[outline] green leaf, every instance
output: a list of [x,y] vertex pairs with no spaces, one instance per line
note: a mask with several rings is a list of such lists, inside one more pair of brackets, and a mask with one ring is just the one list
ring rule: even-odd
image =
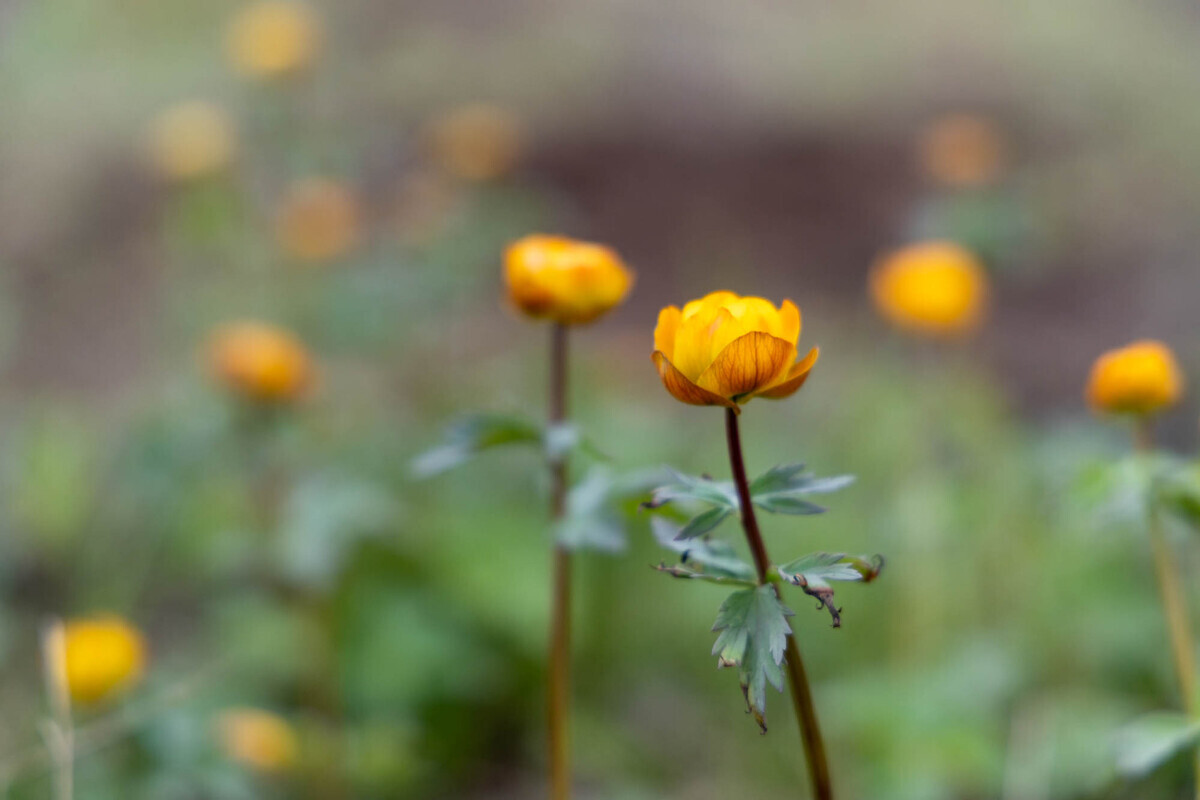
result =
[[739,678],[749,709],[765,733],[766,688],[768,684],[782,692],[783,674],[782,664],[787,636],[792,632],[786,618],[794,614],[780,602],[774,586],[769,584],[750,589],[739,590],[728,596],[720,608],[713,629],[718,635],[711,654],[718,657],[718,667],[736,666],[739,670]]
[[674,523],[660,517],[656,517],[651,520],[652,530],[657,542],[663,547],[681,555],[681,563],[690,564],[697,573],[731,579],[750,581],[755,580],[755,569],[739,558],[731,545],[724,541],[696,539],[690,540],[682,540],[678,539],[679,529]]
[[1177,469],[1164,477],[1157,485],[1157,500],[1164,509],[1198,531],[1200,531],[1200,467],[1188,466],[1187,468]]
[[1135,721],[1121,730],[1115,739],[1117,770],[1126,778],[1137,778],[1148,774],[1178,753],[1196,744],[1200,737],[1200,722],[1188,719],[1184,714],[1173,712],[1155,712]]
[[673,478],[673,482],[659,487],[653,491],[651,500],[644,505],[649,508],[657,508],[667,504],[681,500],[690,500],[728,509],[737,510],[739,506],[736,490],[731,482],[719,482],[706,477],[689,476],[667,468]]
[[877,555],[869,558],[850,556],[843,553],[829,553],[819,552],[804,556],[778,568],[779,575],[786,581],[801,588],[805,593],[817,599],[821,607],[828,610],[833,620],[833,627],[841,626],[840,609],[833,604],[834,590],[830,583],[839,582],[870,582],[877,577],[883,566],[883,558]]
[[593,549],[613,553],[624,551],[626,544],[624,526],[615,508],[621,492],[621,487],[609,470],[598,467],[589,472],[583,480],[568,492],[565,517],[557,523],[555,534],[556,541],[569,549]]
[[529,421],[520,418],[490,414],[473,414],[465,417],[452,424],[445,433],[442,443],[420,455],[411,462],[411,471],[417,478],[428,478],[442,473],[458,466],[483,450],[510,444],[537,444],[543,442],[543,433],[540,427]]
[[676,537],[682,540],[692,539],[707,533],[715,529],[733,512],[729,509],[724,507],[715,507],[704,512],[691,519],[679,532]]
[[829,493],[839,490],[853,483],[854,476],[839,476],[819,478],[806,471],[802,462],[775,466],[754,480],[749,489],[754,504],[769,512],[798,515],[822,514],[826,509],[804,499],[805,495]]

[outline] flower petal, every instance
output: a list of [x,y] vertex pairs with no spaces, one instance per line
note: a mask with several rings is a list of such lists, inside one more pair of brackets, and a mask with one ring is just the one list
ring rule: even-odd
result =
[[660,311],[654,334],[654,341],[655,349],[666,354],[674,354],[676,335],[681,319],[681,313],[679,308],[672,305],[664,308]]
[[698,386],[690,380],[671,363],[661,351],[655,351],[652,355],[652,359],[656,366],[665,387],[675,398],[687,404],[707,406],[716,405],[733,408],[737,408],[736,404],[732,401]]
[[769,386],[783,374],[796,356],[796,348],[793,344],[761,331],[753,331],[734,340],[722,350],[697,381],[700,387],[724,397],[736,399]]
[[805,382],[819,357],[819,348],[813,347],[805,358],[792,366],[783,381],[759,392],[754,396],[772,399],[783,399],[796,392]]
[[779,314],[780,328],[776,335],[785,340],[794,343],[799,341],[802,327],[802,318],[799,308],[790,300],[784,300],[781,306]]

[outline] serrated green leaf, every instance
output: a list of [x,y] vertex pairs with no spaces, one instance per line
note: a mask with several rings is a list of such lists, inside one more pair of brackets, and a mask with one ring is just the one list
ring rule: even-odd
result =
[[455,468],[483,450],[510,444],[540,444],[543,440],[543,430],[536,424],[520,418],[489,414],[473,414],[460,419],[451,425],[445,432],[442,443],[416,457],[409,465],[413,475],[419,478],[428,478]]
[[828,509],[799,498],[785,495],[773,495],[766,497],[759,497],[753,498],[755,505],[769,512],[793,515],[814,515],[823,513]]
[[1127,778],[1137,778],[1148,774],[1182,750],[1195,745],[1200,738],[1200,722],[1191,720],[1182,713],[1168,712],[1157,712],[1145,716],[1127,726],[1118,733],[1115,741],[1117,770]]
[[815,588],[829,588],[829,582],[853,582],[863,580],[863,574],[847,560],[846,554],[818,552],[806,555],[780,567],[779,571],[783,578],[796,585],[805,585]]
[[718,635],[711,654],[718,656],[718,666],[738,666],[740,679],[749,707],[765,731],[766,688],[768,684],[781,691],[783,687],[782,663],[788,637],[792,632],[786,618],[794,614],[782,604],[773,585],[768,584],[735,592],[728,596],[719,610],[713,629]]
[[686,540],[678,540],[679,526],[658,516],[651,520],[652,531],[659,545],[680,555],[682,563],[700,567],[696,571],[715,576],[739,580],[754,581],[755,571],[753,567],[738,557],[732,546],[723,541],[698,539]]
[[653,508],[682,500],[690,500],[735,510],[739,507],[736,491],[731,482],[720,482],[708,478],[686,475],[667,468],[673,479],[671,483],[656,488],[647,506]]
[[693,539],[714,530],[733,512],[729,509],[724,507],[714,507],[692,518],[677,534],[677,538],[681,540]]
[[751,485],[750,492],[754,504],[768,512],[798,515],[822,514],[826,509],[805,499],[807,495],[834,492],[854,482],[853,476],[838,476],[819,478],[806,471],[801,463],[777,465],[754,480]]
[[616,512],[616,507],[621,491],[621,485],[610,471],[600,466],[589,472],[581,482],[570,489],[567,498],[565,517],[557,523],[555,533],[556,541],[569,549],[594,549],[612,553],[623,551],[626,546],[624,526],[620,517]]
[[768,493],[788,488],[793,478],[804,472],[806,465],[802,462],[777,465],[753,480],[750,487],[751,495]]

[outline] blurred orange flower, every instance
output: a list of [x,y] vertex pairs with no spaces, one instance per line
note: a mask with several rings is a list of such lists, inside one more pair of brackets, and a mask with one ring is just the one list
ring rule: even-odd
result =
[[318,178],[309,178],[295,183],[290,187],[278,211],[276,219],[276,238],[281,248],[290,256],[299,261],[311,263],[328,262],[346,254],[355,247],[359,240],[361,211],[357,197],[350,187],[334,180]]
[[718,291],[686,304],[681,311],[676,305],[661,309],[654,334],[655,348],[652,358],[667,389],[677,400],[694,405],[717,405],[735,408],[755,397],[782,399],[796,392],[806,381],[819,356],[819,349],[814,347],[799,362],[797,347],[801,331],[801,314],[795,304],[786,299],[778,309],[771,302],[759,297],[742,297],[729,291]]
[[319,48],[320,28],[318,21],[306,5],[285,0],[259,0],[241,9],[231,21],[227,35],[228,52],[235,67],[246,75],[257,78],[275,78],[296,73],[307,67],[313,60]]
[[989,291],[987,275],[982,265],[970,252],[954,243],[935,241],[910,245],[883,256],[872,270],[869,281],[871,295],[879,312],[897,326],[918,333],[933,335],[952,335],[974,330],[983,319]]
[[505,275],[509,298],[516,307],[531,317],[549,319],[562,324],[583,324],[593,321],[623,301],[632,286],[633,274],[612,249],[602,245],[579,241],[564,237],[537,234],[526,236],[508,247],[505,257]]
[[283,402],[297,399],[313,382],[313,369],[309,354],[302,344],[288,331],[259,322],[239,322],[225,325],[217,329],[209,345],[209,356],[212,369],[217,379],[231,390],[249,399],[261,402]]
[[1171,349],[1159,341],[1142,340],[1121,348],[1104,353],[1094,363],[1085,393],[1088,404],[1098,412],[1146,415],[1155,413],[1177,402],[1183,394],[1183,377]]
[[182,181],[202,178],[221,171],[231,163],[236,147],[236,139],[233,122],[225,111],[216,105],[202,101],[191,101],[178,104],[162,112],[151,124],[148,137],[148,149],[152,164],[161,175],[169,180]]
[[919,158],[924,171],[936,181],[954,187],[977,187],[994,181],[1004,167],[1007,155],[1007,144],[1000,128],[991,120],[986,117],[970,114],[950,114],[934,120],[921,134],[918,144]]
[[221,749],[230,760],[260,772],[273,773],[285,771],[296,765],[299,747],[297,737],[290,724],[276,714],[254,708],[237,708],[224,711],[218,719],[217,732]]
[[146,659],[146,646],[142,634],[128,622],[116,616],[109,615],[68,621],[63,628],[63,649],[65,657],[65,679],[68,691],[73,701],[84,705],[96,703],[114,695],[136,683],[143,675]]
[[452,176],[466,181],[485,181],[497,179],[512,171],[521,154],[523,136],[520,122],[514,113],[502,108],[486,104],[473,104],[452,110],[435,119],[429,124],[426,134],[427,146],[435,163]]

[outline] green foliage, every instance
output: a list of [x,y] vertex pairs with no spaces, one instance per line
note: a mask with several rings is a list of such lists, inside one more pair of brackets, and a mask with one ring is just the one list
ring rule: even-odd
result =
[[[411,463],[411,471],[417,478],[431,477],[455,468],[479,453],[496,447],[515,444],[541,444],[545,438],[541,427],[530,421],[516,417],[493,414],[472,414],[463,417],[448,427],[440,444],[418,456]],[[556,435],[552,438],[557,442],[562,438]]]
[[1175,755],[1196,745],[1200,737],[1200,723],[1179,712],[1156,712],[1142,717],[1119,731],[1115,742],[1117,769],[1126,778],[1139,778],[1148,774]]
[[780,602],[775,586],[769,584],[734,592],[729,595],[719,609],[713,631],[719,634],[711,652],[718,658],[718,667],[736,667],[749,710],[765,734],[766,687],[769,683],[781,692],[783,688],[783,661],[786,639],[792,632],[786,618],[794,614]]
[[652,530],[656,540],[661,546],[679,554],[683,572],[677,572],[660,564],[661,570],[680,577],[704,579],[716,582],[741,581],[754,583],[755,572],[752,566],[739,558],[731,545],[721,540],[684,540],[678,534],[678,527],[668,520],[656,516],[651,522]]

